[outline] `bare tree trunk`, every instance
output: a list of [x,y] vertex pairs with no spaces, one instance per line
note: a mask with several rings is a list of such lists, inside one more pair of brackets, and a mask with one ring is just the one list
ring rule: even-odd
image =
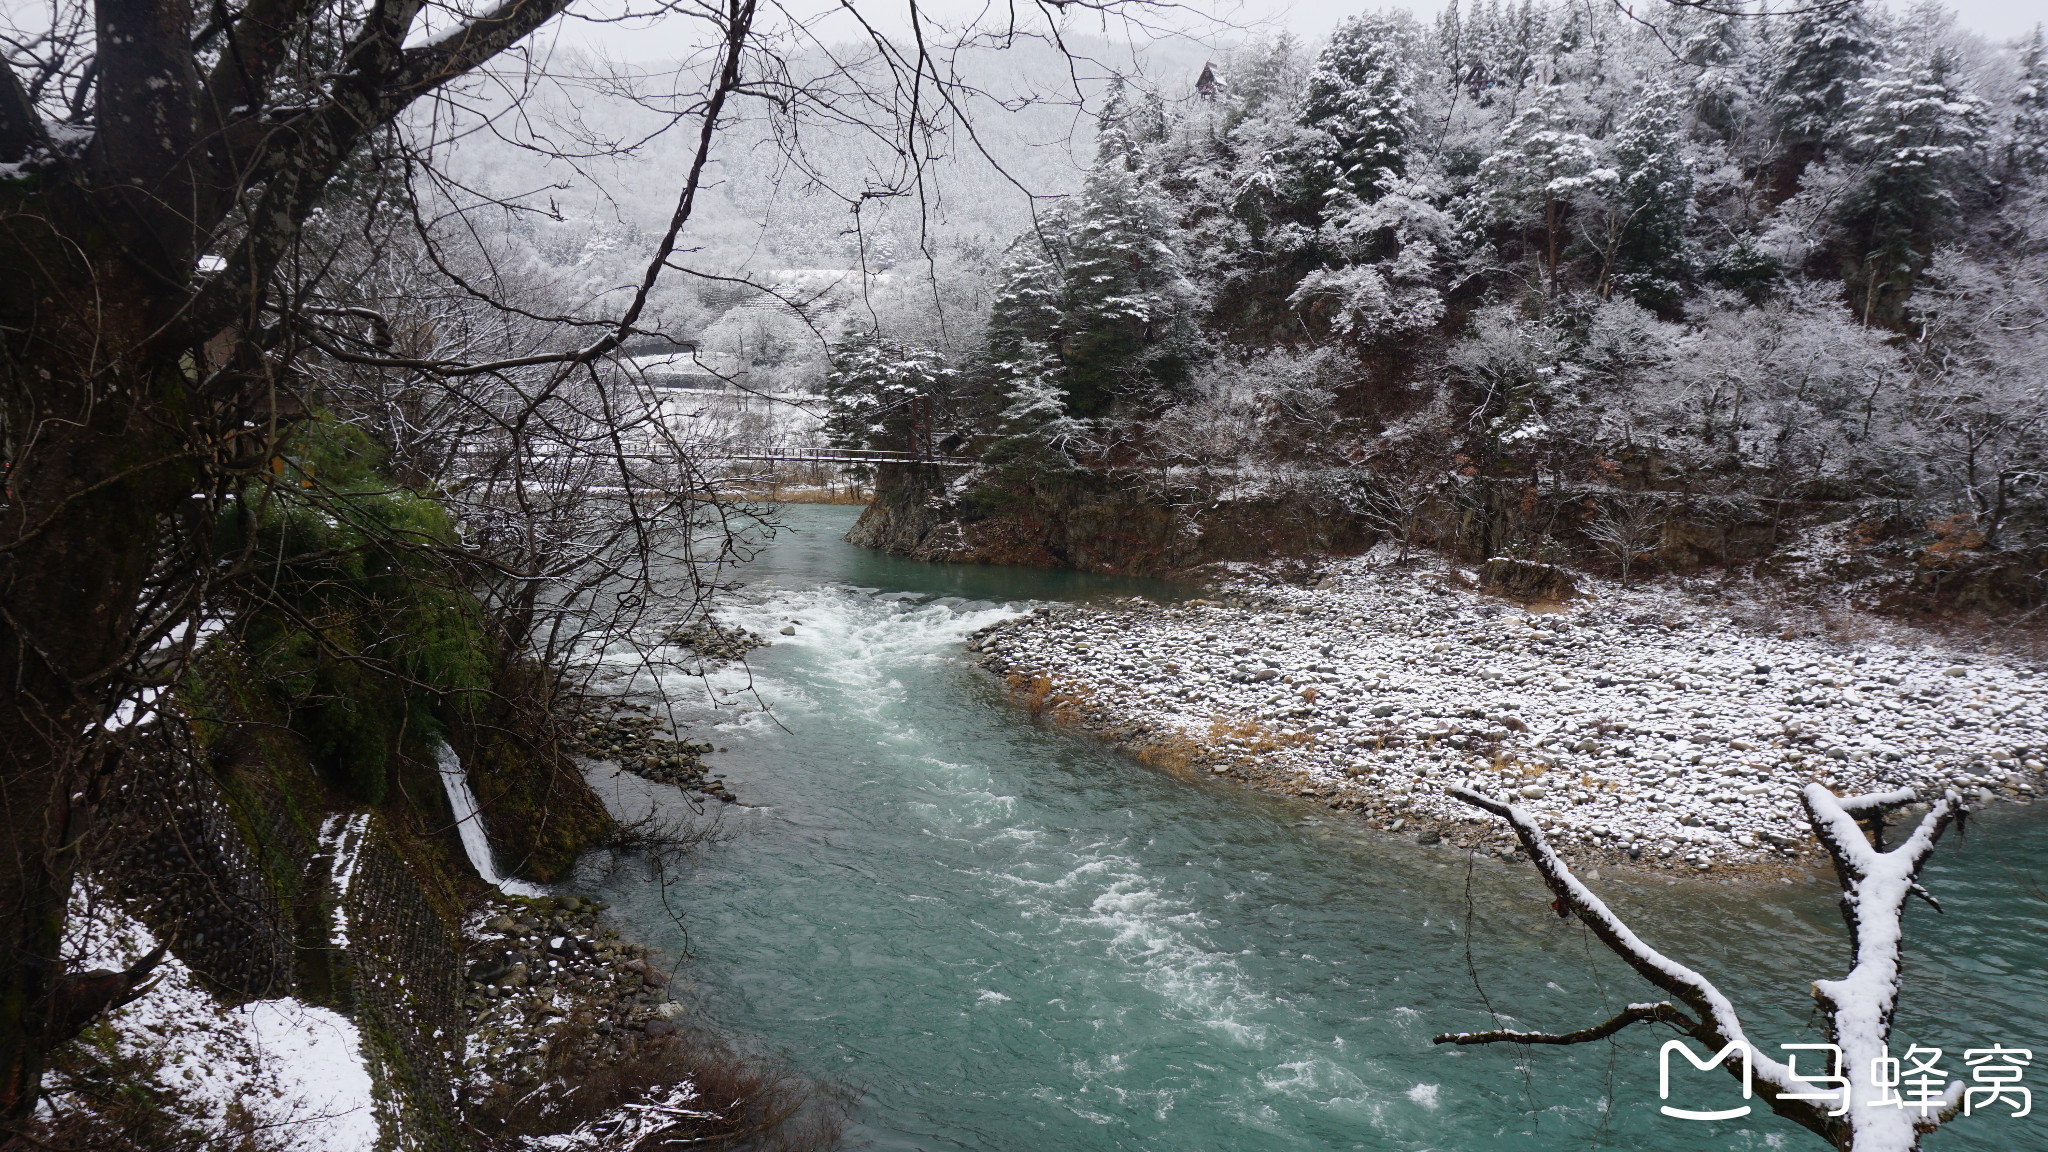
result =
[[90,359],[108,356],[104,345],[65,348],[39,341],[17,353],[7,371],[36,373],[38,405],[21,403],[25,388],[10,386],[5,428],[15,447],[4,509],[0,509],[0,676],[0,795],[5,801],[5,860],[0,862],[0,936],[0,1114],[17,1120],[33,1108],[45,1055],[91,1018],[61,967],[60,940],[75,875],[90,846],[97,811],[120,759],[102,725],[132,686],[128,671],[150,636],[141,612],[158,543],[166,530],[188,529],[197,472],[174,415],[138,399],[158,394],[177,366],[136,362],[94,372]]
[[[91,142],[80,151],[61,144],[9,55],[0,76],[0,264],[0,440],[6,484],[0,524],[0,782],[6,842],[0,882],[0,1118],[11,1125],[33,1112],[49,1051],[132,990],[138,975],[65,973],[60,945],[73,883],[94,842],[97,809],[119,764],[105,723],[142,685],[141,657],[188,620],[212,570],[205,556],[218,499],[234,474],[268,460],[285,410],[275,376],[291,358],[273,343],[251,347],[252,334],[276,324],[265,298],[277,267],[349,155],[409,104],[516,43],[567,0],[509,0],[451,36],[404,48],[419,3],[379,0],[335,58],[308,62],[335,77],[315,99],[272,108],[270,87],[322,5],[249,4],[200,35],[190,6],[161,0],[97,0],[90,42],[73,45],[93,62],[90,109],[65,125]],[[201,274],[197,258],[220,242],[226,268]]]

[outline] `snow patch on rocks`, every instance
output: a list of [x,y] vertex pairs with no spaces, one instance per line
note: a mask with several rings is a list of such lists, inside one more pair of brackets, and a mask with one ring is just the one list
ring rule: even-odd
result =
[[[113,1013],[105,1025],[116,1059],[129,1067],[150,1069],[167,1094],[165,1103],[185,1126],[210,1136],[217,1146],[234,1146],[251,1121],[293,1148],[316,1152],[352,1152],[377,1146],[381,1130],[360,1034],[354,1024],[336,1012],[291,998],[256,1001],[231,1008],[214,999],[180,960],[168,955],[155,970],[155,983],[145,995]],[[77,969],[124,969],[157,945],[143,923],[86,892],[81,893],[70,921],[70,950]],[[61,1078],[51,1086],[59,1107],[66,1106]]]
[[1843,794],[1960,784],[1975,803],[2035,796],[2048,749],[2048,677],[2012,663],[1884,640],[1849,648],[1820,640],[1759,635],[1700,602],[1670,591],[1629,591],[1591,581],[1598,596],[1532,610],[1474,591],[1470,574],[1440,563],[1398,567],[1360,557],[1328,564],[1313,588],[1265,583],[1261,569],[1237,565],[1221,598],[1165,607],[1136,599],[1108,609],[1046,609],[984,629],[969,642],[986,667],[1155,760],[1187,764],[1360,814],[1376,827],[1511,852],[1509,835],[1443,794],[1453,784],[1513,798],[1539,815],[1552,842],[1571,855],[1693,869],[1791,859],[1812,848],[1798,790],[1812,780]]

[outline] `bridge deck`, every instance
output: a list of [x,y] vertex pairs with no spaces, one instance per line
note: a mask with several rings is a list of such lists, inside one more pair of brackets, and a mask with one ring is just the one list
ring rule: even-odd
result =
[[[684,454],[693,459],[824,465],[901,464],[956,468],[976,467],[981,461],[972,458],[943,456],[920,456],[915,453],[849,449],[765,448],[690,446],[684,449]],[[666,462],[675,459],[675,453],[668,452],[630,453],[629,458]]]

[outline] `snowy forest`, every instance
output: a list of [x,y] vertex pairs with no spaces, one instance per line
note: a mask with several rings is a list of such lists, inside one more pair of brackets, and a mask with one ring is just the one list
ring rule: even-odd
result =
[[[1641,20],[1616,7],[1526,4],[1450,6],[1432,21],[1375,13],[1348,19],[1322,47],[1283,37],[1233,48],[1196,75],[1137,76],[1106,91],[1084,182],[1010,241],[993,273],[986,327],[941,344],[918,332],[857,331],[840,351],[834,389],[849,412],[886,411],[906,389],[936,394],[991,462],[1029,471],[1177,470],[1285,490],[1318,469],[1352,468],[1346,501],[1400,531],[1419,505],[1479,479],[1577,502],[1583,549],[1625,560],[1646,549],[1650,506],[1685,497],[1696,515],[1743,505],[1751,519],[1806,501],[1852,504],[1864,542],[1896,539],[1916,554],[2024,553],[2048,542],[2041,464],[2048,294],[2048,51],[2039,33],[2018,44],[1988,44],[1936,6],[1824,5],[1777,17],[1679,6]],[[884,446],[904,433],[886,420],[842,419],[849,440]],[[1538,531],[1489,546],[1553,547]]]

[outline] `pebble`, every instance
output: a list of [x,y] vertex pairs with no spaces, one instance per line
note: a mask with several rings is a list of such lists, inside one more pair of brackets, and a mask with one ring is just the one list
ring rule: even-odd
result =
[[[767,645],[766,639],[739,626],[721,624],[708,616],[698,618],[672,629],[665,638],[667,643],[690,651],[701,657],[717,661],[741,659],[749,650]],[[793,629],[785,628],[784,635],[794,635]]]
[[668,784],[730,803],[737,802],[722,780],[711,777],[701,757],[713,751],[713,745],[672,739],[652,716],[636,714],[636,706],[614,698],[592,698],[572,724],[571,735],[564,745],[569,751],[596,760],[612,761],[624,770],[657,783]]
[[621,939],[599,919],[607,904],[574,896],[500,902],[467,933],[467,949],[474,960],[465,971],[465,1004],[473,1015],[463,1050],[463,1090],[468,1096],[488,1095],[501,1085],[523,1087],[537,1082],[551,1041],[562,1028],[586,1029],[609,1040],[603,1055],[615,1059],[629,1052],[634,1037],[668,1035],[685,1009],[673,1000],[655,1006],[649,989],[666,983],[665,973],[646,959],[647,949]]
[[1582,579],[1593,595],[1537,614],[1474,591],[1471,576],[1438,561],[1401,568],[1354,558],[1332,562],[1317,588],[1285,584],[1271,570],[1243,564],[1203,601],[1042,610],[983,629],[969,640],[983,667],[1021,686],[1049,682],[1052,697],[1077,703],[1053,718],[1089,727],[1150,762],[1187,765],[1350,812],[1380,827],[1430,825],[1421,835],[1461,843],[1509,843],[1505,824],[1445,796],[1451,783],[1517,799],[1568,857],[1637,862],[1693,872],[1788,864],[1814,848],[1797,789],[1816,780],[1843,794],[1916,786],[1925,794],[1954,783],[1978,805],[2032,796],[2048,786],[2048,676],[1986,654],[1963,664],[1905,632],[1906,644],[1874,640],[1853,647],[1738,625],[1706,600],[1666,588],[1628,589]]

